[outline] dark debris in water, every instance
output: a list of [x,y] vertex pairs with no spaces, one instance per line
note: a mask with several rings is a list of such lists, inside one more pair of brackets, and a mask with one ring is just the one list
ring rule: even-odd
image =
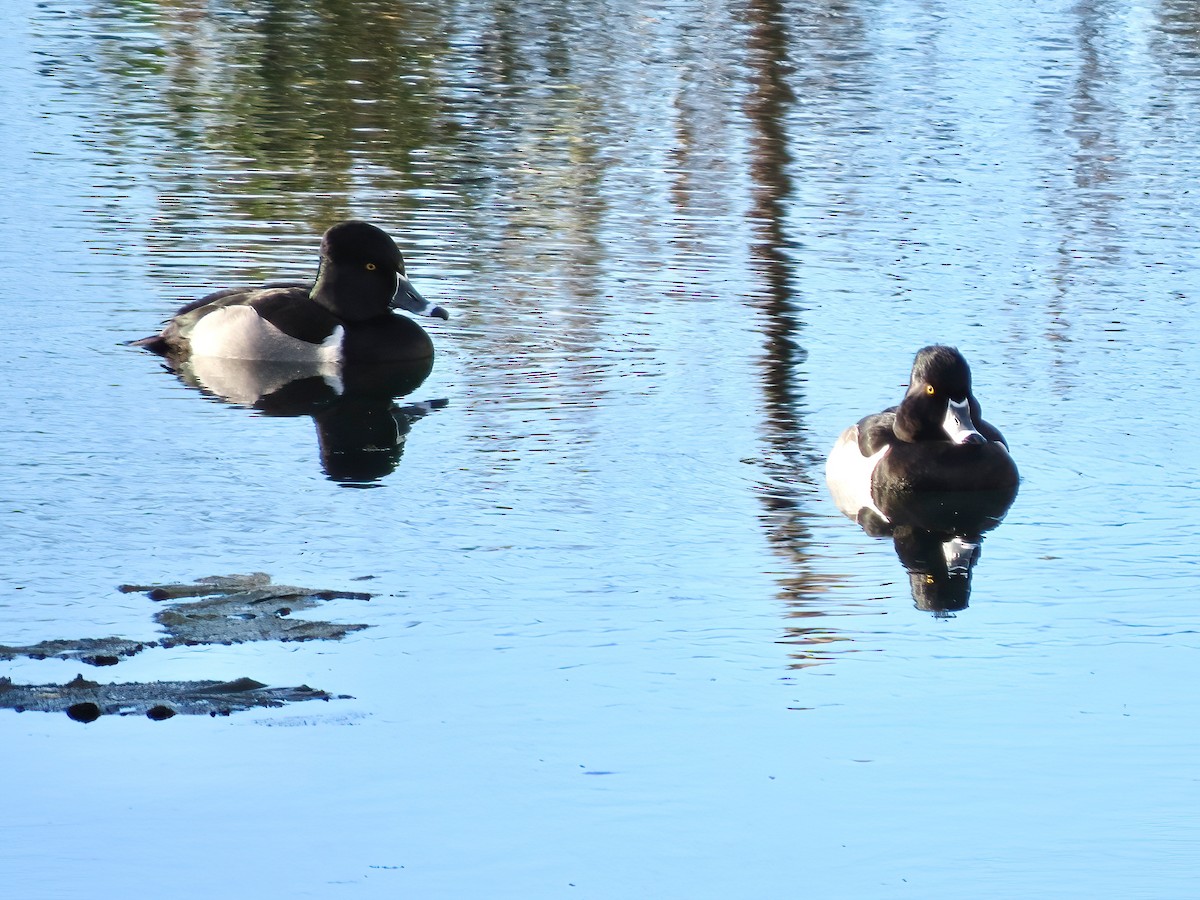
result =
[[[154,641],[139,641],[118,637],[49,640],[26,646],[0,646],[0,660],[59,658],[99,666],[113,665],[146,649],[266,641],[336,640],[369,626],[291,618],[294,612],[310,610],[331,599],[371,600],[371,593],[312,589],[273,584],[266,573],[204,577],[191,584],[121,585],[122,593],[141,592],[163,604],[154,615],[164,634]],[[271,687],[246,677],[232,682],[204,681],[101,684],[79,676],[66,684],[20,685],[0,676],[0,707],[23,711],[63,712],[76,721],[91,722],[103,715],[144,715],[157,722],[178,715],[225,715],[252,708],[275,707],[307,700],[349,699],[305,686]]]
[[87,680],[80,675],[66,684],[16,685],[8,678],[0,678],[0,707],[21,711],[61,712],[78,721],[91,722],[103,715],[143,715],[159,722],[178,714],[221,716],[254,708],[280,707],[290,703],[308,700],[345,699],[306,686],[273,688],[248,678],[238,679],[232,682],[198,681],[103,684]]
[[369,626],[361,624],[344,624],[292,618],[294,612],[310,610],[333,598],[370,600],[370,593],[311,589],[271,583],[268,575],[257,573],[246,575],[211,576],[190,584],[121,585],[121,592],[140,592],[165,604],[153,618],[163,629],[163,636],[153,641],[137,641],[119,637],[49,640],[26,646],[0,645],[0,659],[28,658],[37,659],[56,658],[100,666],[114,665],[147,649],[216,644],[227,645],[261,641],[337,640]]

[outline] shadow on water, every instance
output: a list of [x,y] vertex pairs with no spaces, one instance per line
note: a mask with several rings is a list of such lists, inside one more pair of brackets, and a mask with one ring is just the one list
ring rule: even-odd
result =
[[399,463],[413,423],[449,403],[445,398],[397,406],[396,401],[418,389],[432,369],[433,360],[400,364],[315,365],[206,357],[167,358],[166,368],[177,375],[182,382],[217,400],[275,417],[311,416],[315,425],[322,469],[331,480],[349,486],[370,486],[392,473]]
[[[150,649],[272,641],[287,642],[339,639],[370,626],[291,618],[295,612],[313,609],[332,599],[370,600],[370,593],[322,590],[272,584],[268,575],[259,574],[204,577],[193,584],[122,585],[122,592],[141,592],[163,605],[153,617],[164,635],[150,642],[119,637],[49,640],[26,646],[0,646],[0,659],[59,659],[106,667]],[[103,715],[145,715],[158,721],[176,715],[224,715],[253,708],[276,707],[305,700],[349,699],[306,687],[271,687],[246,677],[230,682],[206,681],[99,684],[79,676],[66,684],[19,685],[0,677],[0,707],[22,711],[65,712],[73,719],[89,722]]]

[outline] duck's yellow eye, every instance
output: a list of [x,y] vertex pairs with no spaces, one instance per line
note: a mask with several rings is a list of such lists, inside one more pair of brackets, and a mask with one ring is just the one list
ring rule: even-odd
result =
[[925,391],[928,395],[932,395],[936,392],[932,385],[926,385]]
[[373,271],[376,269],[376,265],[373,263],[367,263],[365,267],[369,271]]

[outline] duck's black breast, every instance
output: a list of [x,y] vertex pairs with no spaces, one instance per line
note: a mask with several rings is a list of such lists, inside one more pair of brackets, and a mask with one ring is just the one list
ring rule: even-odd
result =
[[430,359],[435,353],[431,337],[415,322],[402,316],[388,313],[363,322],[346,323],[343,344],[344,358],[348,361],[365,363],[418,361]]
[[949,442],[929,441],[911,443],[896,440],[888,454],[882,458],[872,474],[872,494],[876,496],[881,492],[917,492],[934,491],[943,492],[1014,489],[1020,481],[1016,466],[1004,445],[994,441],[976,444],[954,444]]
[[913,441],[902,439],[896,432],[898,406],[866,417],[858,422],[858,448],[863,457],[870,458],[886,448],[887,452],[871,472],[871,493],[877,499],[881,493],[901,493],[915,491],[953,491],[1006,490],[1016,487],[1019,481],[1017,469],[998,430],[986,422],[978,421],[977,428],[987,439],[987,443],[957,444],[945,438]]

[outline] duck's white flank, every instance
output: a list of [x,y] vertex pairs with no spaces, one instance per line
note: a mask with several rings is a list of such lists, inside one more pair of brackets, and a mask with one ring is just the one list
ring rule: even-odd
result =
[[189,337],[191,351],[194,356],[206,356],[235,359],[300,362],[316,364],[336,363],[341,361],[344,330],[339,324],[322,344],[314,344],[291,337],[261,317],[253,308],[246,306],[230,306],[208,313],[196,323]]
[[830,454],[826,466],[826,481],[837,506],[849,518],[857,520],[859,512],[865,507],[886,521],[890,521],[874,503],[871,494],[871,482],[874,469],[890,450],[890,446],[885,446],[870,457],[863,456],[858,445],[858,425],[846,429],[838,440]]

